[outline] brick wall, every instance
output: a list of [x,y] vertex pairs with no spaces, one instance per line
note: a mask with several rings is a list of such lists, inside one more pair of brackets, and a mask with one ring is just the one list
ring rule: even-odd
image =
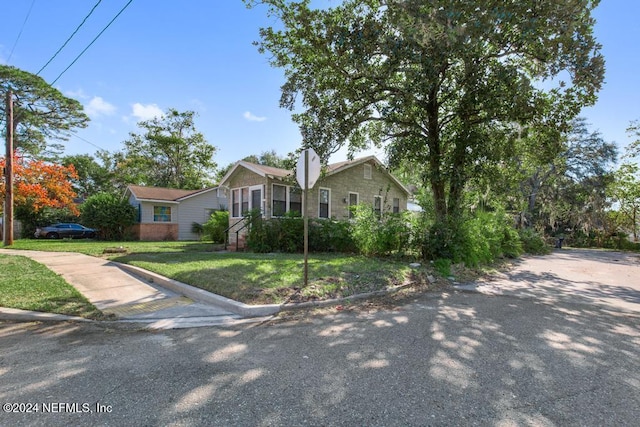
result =
[[178,234],[178,224],[166,223],[156,223],[154,224],[135,224],[132,229],[133,232],[137,239],[143,241],[164,241],[177,240]]

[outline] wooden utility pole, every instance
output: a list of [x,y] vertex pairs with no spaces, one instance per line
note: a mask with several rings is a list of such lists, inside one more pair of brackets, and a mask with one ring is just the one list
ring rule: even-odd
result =
[[6,144],[5,175],[5,191],[4,215],[3,227],[4,225],[3,242],[4,246],[9,246],[13,244],[13,98],[12,91],[9,89],[6,96]]

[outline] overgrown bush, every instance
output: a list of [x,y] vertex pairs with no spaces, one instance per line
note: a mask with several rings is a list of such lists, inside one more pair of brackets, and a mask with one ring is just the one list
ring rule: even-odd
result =
[[451,221],[446,223],[440,222],[436,222],[431,225],[426,233],[426,237],[422,242],[421,250],[423,258],[433,260],[442,258],[451,260],[456,263],[465,259],[465,230],[461,224]]
[[439,258],[433,261],[433,266],[436,271],[443,277],[447,277],[451,276],[451,259]]
[[90,196],[81,206],[81,220],[84,225],[98,230],[98,235],[101,239],[108,240],[122,240],[127,237],[129,227],[135,223],[137,212],[135,208],[129,204],[127,200],[109,193],[100,193]]
[[542,255],[550,253],[550,247],[545,241],[544,237],[533,229],[529,228],[519,230],[519,236],[522,243],[523,251],[526,253],[536,255]]
[[394,253],[404,253],[408,248],[411,233],[410,226],[409,213],[397,214],[385,213],[380,216],[369,205],[359,205],[352,208],[354,213],[354,217],[351,226],[351,235],[357,249],[361,253],[367,256],[382,255],[388,255]]
[[502,211],[488,212],[479,210],[474,216],[463,221],[456,222],[452,221],[446,223],[436,222],[429,229],[426,241],[423,242],[422,251],[424,257],[428,259],[448,259],[455,263],[463,262],[468,266],[472,267],[482,264],[490,263],[500,257],[518,257],[523,251],[520,237],[512,224],[512,220]]
[[228,227],[229,221],[229,211],[220,210],[212,213],[207,221],[202,226],[202,230],[203,238],[209,240],[213,241],[213,243],[225,243],[225,231]]
[[478,211],[472,219],[465,221],[464,226],[465,242],[462,261],[468,266],[475,266],[482,264],[490,263],[501,257],[505,257],[514,258],[522,254],[523,250],[521,241],[518,233],[513,226],[511,218],[502,211],[499,210],[494,212]]
[[349,253],[358,252],[351,234],[351,227],[348,221],[340,221],[325,219],[315,219],[310,221],[309,228],[309,247],[311,251],[318,252],[332,252]]
[[[255,252],[286,252],[290,253],[303,252],[304,248],[304,220],[299,214],[289,213],[282,217],[266,220],[262,219],[260,215],[251,217],[248,221],[252,222],[247,240],[248,248]],[[327,219],[310,219],[308,226],[308,240],[309,250],[315,252],[352,252],[356,249],[350,235],[349,224],[343,221],[335,221]]]

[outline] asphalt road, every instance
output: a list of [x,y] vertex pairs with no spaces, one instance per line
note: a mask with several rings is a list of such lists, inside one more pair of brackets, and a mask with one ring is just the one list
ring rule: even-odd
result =
[[[640,417],[640,318],[637,313],[582,299],[558,298],[552,303],[529,292],[523,297],[515,293],[500,295],[454,292],[418,296],[393,309],[331,311],[273,323],[227,328],[202,328],[153,332],[106,324],[0,324],[0,400],[4,409],[24,411],[38,407],[39,413],[0,413],[0,426],[78,426],[82,425],[195,426],[347,425],[352,426],[636,426]],[[606,289],[623,300],[630,290],[620,293]]]

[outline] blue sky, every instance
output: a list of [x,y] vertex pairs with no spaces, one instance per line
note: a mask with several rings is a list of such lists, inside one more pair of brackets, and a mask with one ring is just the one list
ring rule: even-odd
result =
[[[297,127],[291,120],[289,111],[279,108],[280,86],[284,80],[282,70],[272,68],[251,42],[257,40],[259,27],[277,24],[266,13],[265,7],[247,10],[241,0],[188,0],[180,1],[134,0],[126,9],[82,56],[56,81],[55,86],[65,94],[82,102],[91,119],[89,126],[64,143],[67,154],[95,153],[98,148],[113,151],[120,150],[129,133],[138,130],[136,123],[170,108],[197,111],[196,128],[219,150],[215,159],[221,167],[247,156],[272,149],[282,156],[298,148],[301,139]],[[602,44],[607,66],[606,81],[597,104],[584,110],[583,114],[591,125],[591,130],[599,130],[605,139],[623,147],[631,141],[624,131],[631,121],[640,119],[640,29],[637,23],[640,12],[640,2],[636,0],[603,0],[595,12],[597,39]],[[7,64],[35,73],[53,56],[89,12],[98,0],[11,0],[2,3],[3,22],[0,26],[0,63]],[[71,41],[40,74],[48,82],[53,82],[129,0],[103,0]],[[343,161],[346,153],[338,153],[331,161]],[[336,4],[337,0],[318,0],[318,4]],[[385,157],[381,150],[373,150],[381,158]]]

